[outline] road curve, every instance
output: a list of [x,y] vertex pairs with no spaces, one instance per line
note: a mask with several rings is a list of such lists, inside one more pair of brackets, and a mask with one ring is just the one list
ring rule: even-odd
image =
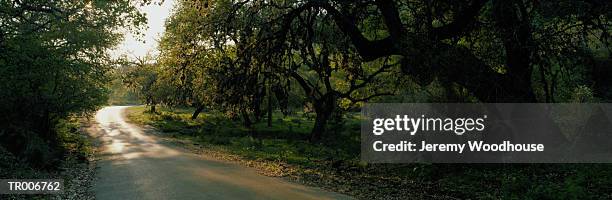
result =
[[154,136],[144,133],[149,130],[127,123],[123,117],[126,106],[113,106],[104,108],[97,112],[95,119],[96,123],[89,128],[90,134],[99,140],[102,150],[97,165],[96,180],[93,187],[93,191],[97,199],[242,199],[351,199],[347,196],[293,183],[277,178],[268,177],[258,174],[252,169],[230,163],[203,157],[161,142]]

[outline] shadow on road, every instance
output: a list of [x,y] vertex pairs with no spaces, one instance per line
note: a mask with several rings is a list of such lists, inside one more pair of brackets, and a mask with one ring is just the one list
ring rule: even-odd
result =
[[175,148],[159,142],[156,137],[149,134],[145,134],[142,128],[125,122],[122,115],[126,107],[120,106],[102,108],[96,115],[96,123],[89,128],[90,134],[99,141],[102,150],[99,154],[97,178],[94,190],[97,199],[350,199],[349,197],[339,194],[288,182],[277,178],[268,177],[258,174],[252,169],[229,163],[199,156],[181,149]]

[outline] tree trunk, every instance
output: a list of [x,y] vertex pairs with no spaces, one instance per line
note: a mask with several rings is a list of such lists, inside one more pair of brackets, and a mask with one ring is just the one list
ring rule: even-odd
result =
[[315,121],[313,129],[311,130],[311,134],[310,141],[312,142],[316,142],[321,140],[323,134],[326,130],[327,121],[329,120],[330,114],[332,112],[317,112]]
[[204,105],[201,105],[197,107],[197,108],[192,115],[191,118],[193,120],[197,119],[197,118],[201,112],[204,108]]
[[268,95],[267,104],[267,127],[272,127],[272,94],[269,90],[267,94]]
[[[260,101],[259,100],[255,100],[254,102],[253,109],[253,113],[255,118],[255,122],[258,123],[261,121],[261,117],[263,116],[261,109]],[[259,98],[258,96],[257,98]]]
[[244,110],[242,110],[241,113],[243,119],[244,125],[245,127],[250,128],[252,124],[252,122],[248,114],[249,113]]
[[157,113],[156,110],[156,106],[157,105],[154,104],[150,105],[150,112],[156,114]]
[[[511,102],[535,102],[536,100],[532,85],[532,76],[533,70],[531,61],[533,53],[533,47],[531,35],[531,29],[528,22],[527,16],[522,16],[517,13],[525,13],[526,11],[519,9],[525,6],[519,1],[513,4],[511,1],[501,1],[501,4],[509,4],[507,5],[497,5],[502,8],[500,9],[508,13],[496,13],[503,16],[496,16],[496,23],[499,28],[503,30],[501,34],[506,53],[506,63],[508,67],[508,71],[507,74],[509,78],[507,84],[515,97]],[[512,9],[517,7],[520,8],[516,10]],[[516,6],[515,4],[520,4]]]
[[316,115],[314,126],[311,132],[310,142],[316,142],[323,138],[322,137],[323,133],[325,133],[326,129],[327,122],[328,122],[335,108],[335,96],[331,94],[327,94],[317,101],[313,102],[313,104]]

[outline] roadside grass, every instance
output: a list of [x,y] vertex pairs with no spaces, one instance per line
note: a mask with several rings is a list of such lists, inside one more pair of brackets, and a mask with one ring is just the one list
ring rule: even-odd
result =
[[161,131],[163,137],[189,141],[188,146],[205,149],[225,155],[229,155],[250,166],[254,163],[264,163],[264,167],[256,167],[266,175],[284,176],[297,181],[366,199],[552,199],[612,199],[612,165],[608,164],[429,164],[425,163],[403,164],[380,164],[364,163],[359,160],[360,144],[360,123],[357,115],[348,115],[342,125],[334,125],[320,144],[313,144],[307,141],[309,131],[313,124],[310,116],[298,114],[284,118],[278,113],[274,113],[272,126],[268,128],[265,119],[254,125],[252,129],[245,128],[239,121],[232,121],[217,113],[203,113],[195,120],[190,120],[192,109],[185,108],[160,108],[158,114],[147,113],[144,106],[129,107],[127,116],[129,120],[138,124],[152,125]]
[[[64,193],[51,195],[47,194],[28,195],[22,194],[10,194],[0,195],[0,199],[93,199],[93,195],[89,193],[88,189],[91,185],[91,181],[93,178],[93,167],[90,166],[90,159],[92,158],[94,151],[90,138],[80,129],[82,119],[72,118],[74,119],[60,120],[57,124],[55,130],[57,133],[59,144],[62,154],[57,163],[57,167],[42,169],[32,167],[21,159],[13,155],[0,146],[0,178],[5,179],[63,179],[64,185]],[[29,148],[45,148],[41,147],[33,146]]]
[[[283,118],[281,114],[274,113],[272,127],[267,127],[265,119],[253,125],[252,129],[247,128],[239,121],[234,121],[224,118],[221,114],[201,113],[196,120],[191,120],[192,110],[183,108],[162,108],[158,109],[159,114],[153,114],[146,112],[145,106],[129,107],[128,116],[130,121],[140,124],[152,125],[169,137],[189,139],[200,144],[214,145],[235,154],[251,159],[278,161],[283,161],[289,164],[296,164],[305,165],[312,164],[314,160],[345,160],[356,159],[359,153],[359,120],[350,117],[348,124],[349,129],[327,136],[323,145],[314,145],[307,141],[313,122],[307,119],[300,114]],[[336,145],[343,146],[339,148],[330,148],[331,146],[340,147]]]

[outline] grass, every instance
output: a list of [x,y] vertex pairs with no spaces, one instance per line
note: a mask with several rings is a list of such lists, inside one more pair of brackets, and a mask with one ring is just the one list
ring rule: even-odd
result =
[[[350,118],[348,130],[336,133],[332,136],[328,136],[325,145],[313,145],[307,141],[313,122],[300,115],[283,118],[281,114],[274,113],[272,126],[268,128],[265,121],[254,124],[252,129],[244,127],[240,121],[233,121],[225,118],[219,114],[202,113],[196,120],[191,120],[192,109],[176,109],[161,108],[158,114],[147,113],[143,106],[129,108],[128,118],[132,121],[141,124],[146,124],[154,126],[167,135],[173,137],[187,138],[199,143],[213,145],[224,148],[232,153],[252,159],[269,160],[281,160],[291,164],[298,164],[302,165],[312,163],[312,160],[333,159],[357,159],[360,146],[358,138],[360,129],[358,120]],[[331,148],[327,146],[343,145],[343,148]],[[331,140],[328,138],[336,138]],[[348,140],[340,141],[348,138]]]
[[202,114],[197,120],[190,120],[191,109],[175,109],[161,108],[159,114],[146,113],[144,107],[130,107],[128,118],[135,123],[152,125],[162,131],[162,135],[188,141],[211,150],[233,155],[246,162],[273,163],[262,169],[277,175],[286,176],[298,181],[367,199],[412,198],[445,199],[612,199],[612,165],[606,164],[429,164],[425,163],[407,164],[370,164],[359,161],[360,148],[359,143],[359,119],[353,115],[348,116],[344,124],[334,126],[322,143],[318,144],[309,143],[306,139],[312,124],[311,117],[300,114],[284,118],[275,113],[272,127],[267,127],[265,121],[255,124],[253,130],[243,127],[240,122],[227,119],[220,114],[210,113]]
[[[94,151],[92,144],[86,134],[81,132],[80,128],[81,122],[77,119],[70,119],[66,120],[61,120],[57,123],[55,131],[57,132],[59,147],[62,153],[55,167],[42,169],[33,167],[22,159],[16,157],[5,149],[0,146],[0,178],[7,179],[63,179],[64,183],[64,189],[63,193],[55,195],[47,195],[43,194],[33,195],[18,194],[4,195],[0,195],[0,199],[81,199],[88,196],[88,191],[84,191],[89,187],[91,177],[86,177],[93,175],[89,166],[89,161],[93,155]],[[46,148],[41,146],[31,148]]]

